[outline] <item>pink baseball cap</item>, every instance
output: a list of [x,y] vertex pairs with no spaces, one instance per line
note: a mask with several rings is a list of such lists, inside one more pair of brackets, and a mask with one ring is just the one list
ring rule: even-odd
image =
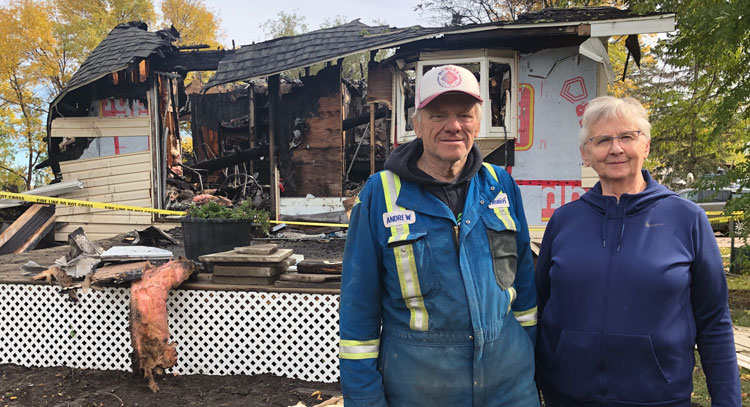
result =
[[419,109],[423,108],[440,95],[450,92],[459,92],[467,94],[477,99],[480,103],[484,101],[480,96],[480,89],[478,81],[472,72],[465,68],[454,65],[443,65],[431,69],[423,75],[416,92],[416,105]]

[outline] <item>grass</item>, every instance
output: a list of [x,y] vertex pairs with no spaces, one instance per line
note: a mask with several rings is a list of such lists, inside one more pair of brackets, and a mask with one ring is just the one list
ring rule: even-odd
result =
[[[727,276],[727,282],[729,290],[729,301],[730,311],[734,325],[745,326],[750,327],[750,274],[734,274]],[[696,351],[696,365],[694,370],[693,381],[694,387],[692,401],[694,406],[702,406],[707,407],[711,405],[711,401],[707,390],[704,373],[700,363],[698,355]],[[742,398],[742,405],[750,405],[750,370],[739,368]],[[725,269],[729,269],[729,248],[720,248],[724,261]]]
[[[711,399],[708,393],[704,373],[696,350],[696,365],[694,369],[693,384],[692,407],[711,407]],[[742,405],[746,406],[750,405],[750,370],[739,368],[740,381],[741,385]]]

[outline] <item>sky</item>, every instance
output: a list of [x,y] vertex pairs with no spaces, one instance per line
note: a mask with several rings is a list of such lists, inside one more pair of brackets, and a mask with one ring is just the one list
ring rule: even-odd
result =
[[318,29],[325,19],[334,19],[338,16],[345,17],[347,22],[359,18],[362,23],[370,25],[377,25],[373,20],[383,21],[389,25],[400,27],[416,25],[429,26],[435,25],[413,9],[419,0],[351,0],[347,1],[331,0],[304,1],[300,0],[287,0],[277,3],[271,0],[269,3],[258,1],[237,2],[236,0],[206,0],[205,4],[219,15],[225,36],[223,42],[227,48],[231,48],[232,38],[237,46],[267,40],[264,30],[260,26],[266,21],[277,18],[277,13],[281,11],[288,13],[296,12],[297,15],[305,16],[305,21],[310,31]]

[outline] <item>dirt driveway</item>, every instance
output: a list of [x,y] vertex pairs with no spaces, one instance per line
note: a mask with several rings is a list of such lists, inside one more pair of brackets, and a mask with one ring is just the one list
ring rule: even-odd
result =
[[[341,393],[338,383],[324,383],[308,382],[269,375],[241,376],[209,376],[205,375],[161,376],[157,381],[161,391],[152,394],[145,381],[134,378],[130,372],[74,369],[64,367],[44,368],[29,368],[16,365],[5,364],[0,366],[0,406],[48,406],[69,407],[100,406],[104,407],[125,406],[158,406],[162,407],[195,406],[229,406],[262,407],[293,406],[300,402],[309,407]],[[323,400],[309,396],[316,390],[321,391]]]
[[[165,407],[196,406],[286,407],[301,404],[310,407],[340,393],[340,384],[334,383],[306,382],[267,374],[251,376],[165,375],[159,377],[157,383],[161,389],[158,393],[151,393],[145,381],[134,377],[130,372],[75,369],[64,367],[42,368],[31,368],[8,364],[0,364],[0,406],[56,406],[60,407],[93,406],[161,406]],[[343,251],[343,242],[335,241],[322,244],[318,242],[298,242],[281,244],[285,247],[294,247],[298,252],[317,257],[332,257],[338,252]],[[718,237],[717,241],[720,247],[730,247],[730,238]],[[309,395],[316,390],[322,391],[322,400]]]

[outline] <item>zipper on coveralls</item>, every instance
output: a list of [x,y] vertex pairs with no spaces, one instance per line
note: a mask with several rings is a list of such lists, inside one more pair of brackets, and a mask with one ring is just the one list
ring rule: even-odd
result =
[[453,230],[454,232],[453,237],[454,245],[457,255],[459,252],[459,247],[460,249],[459,241],[460,229],[460,225],[458,224],[453,226]]

